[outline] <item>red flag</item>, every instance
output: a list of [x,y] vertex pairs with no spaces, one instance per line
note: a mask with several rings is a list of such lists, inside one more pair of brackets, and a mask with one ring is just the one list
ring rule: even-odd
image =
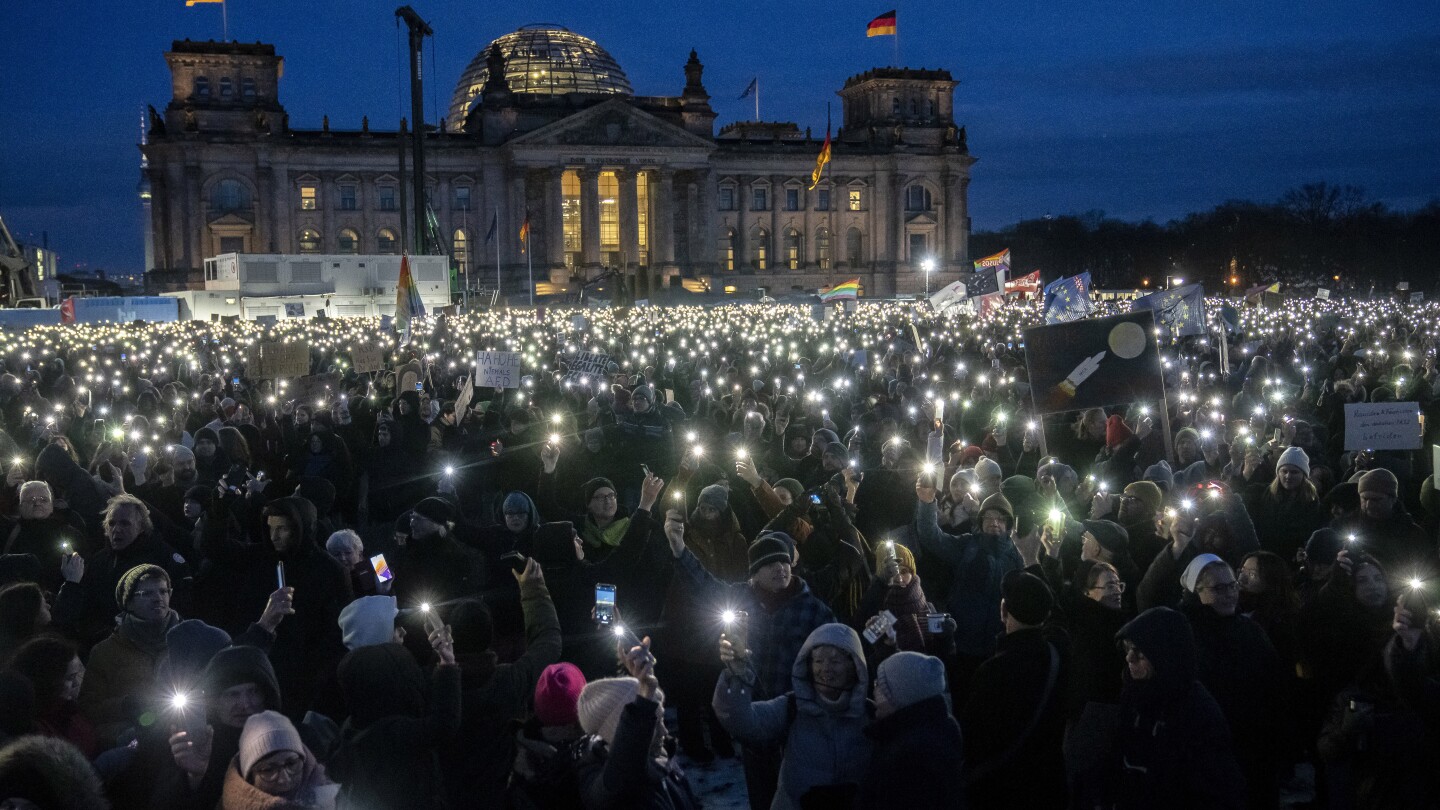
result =
[[61,319],[61,324],[71,324],[75,322],[75,305],[73,297],[67,297],[62,303],[60,307]]

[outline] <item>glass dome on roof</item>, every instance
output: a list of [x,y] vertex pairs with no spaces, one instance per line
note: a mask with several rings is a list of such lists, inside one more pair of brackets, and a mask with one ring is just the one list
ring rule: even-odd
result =
[[449,110],[448,121],[450,129],[459,129],[480,95],[488,77],[487,56],[491,48],[498,48],[505,57],[505,75],[512,92],[548,95],[580,93],[632,95],[632,88],[625,74],[613,57],[593,40],[556,25],[535,23],[497,38],[475,56],[458,81]]

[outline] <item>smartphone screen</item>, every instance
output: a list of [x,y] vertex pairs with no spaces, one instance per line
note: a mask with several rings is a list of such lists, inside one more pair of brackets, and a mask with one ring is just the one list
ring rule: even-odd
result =
[[817,505],[821,504],[821,499],[819,493],[811,493],[809,497],[812,504]]
[[616,586],[612,584],[597,583],[595,593],[596,608],[595,613],[597,621],[602,624],[609,624],[613,621],[616,593]]
[[383,554],[379,554],[369,558],[377,578],[378,582],[386,582],[392,580],[394,576],[393,571],[389,568],[387,563]]
[[417,381],[415,384],[415,390],[418,392],[423,391],[423,382]]

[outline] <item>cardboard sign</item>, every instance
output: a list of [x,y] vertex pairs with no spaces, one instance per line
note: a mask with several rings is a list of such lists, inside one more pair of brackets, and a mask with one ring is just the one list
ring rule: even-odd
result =
[[260,342],[251,348],[247,362],[247,376],[253,379],[297,378],[310,374],[310,352],[307,344],[298,342],[289,343],[277,341]]
[[1045,414],[1132,403],[1149,403],[1159,407],[1165,397],[1153,310],[1141,310],[1125,314],[1029,328],[1024,333],[1024,348],[1036,413]]
[[1329,289],[1325,288],[1317,288],[1316,297],[1322,300],[1329,300],[1331,294]]
[[284,304],[285,314],[287,318],[303,318],[305,315],[305,305],[302,301],[301,303],[288,303]]
[[589,352],[579,352],[566,362],[569,368],[566,378],[572,381],[578,380],[582,377],[594,377],[605,378],[611,360],[610,356],[605,354]]
[[385,369],[385,350],[379,347],[366,345],[358,345],[351,348],[350,352],[353,370],[358,373],[377,372]]
[[1423,427],[1418,403],[1414,402],[1351,403],[1345,406],[1345,435],[1344,450],[1405,450],[1420,449],[1423,445]]
[[327,403],[340,392],[341,375],[337,373],[331,373],[305,376],[300,378],[287,388],[286,394],[303,403],[317,404],[322,400]]
[[517,352],[493,352],[481,351],[476,354],[474,378],[480,388],[519,388],[522,365],[522,354]]
[[463,419],[473,400],[474,394],[474,375],[466,378],[465,383],[457,397],[455,404],[455,412],[458,419]]

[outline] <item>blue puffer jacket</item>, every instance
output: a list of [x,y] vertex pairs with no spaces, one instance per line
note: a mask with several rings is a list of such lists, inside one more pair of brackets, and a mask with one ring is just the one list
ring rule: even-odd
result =
[[[822,786],[853,785],[858,795],[859,783],[869,767],[874,742],[864,733],[873,716],[873,707],[867,698],[869,680],[859,636],[847,625],[832,623],[821,626],[809,635],[794,661],[790,676],[793,692],[768,700],[754,701],[753,678],[735,678],[727,668],[721,674],[711,702],[722,725],[740,742],[750,744],[781,743],[785,751],[772,810],[798,810],[806,793]],[[845,698],[830,706],[818,696],[810,677],[810,652],[820,645],[830,645],[848,652],[855,666],[857,681]]]

